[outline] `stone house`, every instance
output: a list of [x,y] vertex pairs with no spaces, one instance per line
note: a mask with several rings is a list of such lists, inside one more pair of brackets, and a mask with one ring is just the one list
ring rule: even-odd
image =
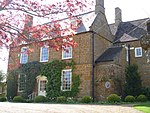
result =
[[[10,49],[8,65],[14,64],[12,68],[8,68],[8,72],[14,69],[18,68],[16,60],[23,64],[33,61],[37,61],[45,63],[51,61],[55,59],[69,61],[73,60],[76,62],[75,69],[76,70],[68,69],[63,70],[61,71],[67,73],[62,76],[64,77],[70,76],[71,77],[72,73],[80,76],[80,80],[82,81],[80,85],[80,90],[78,96],[80,98],[85,95],[89,95],[93,97],[97,100],[105,100],[108,95],[114,93],[122,94],[122,86],[124,83],[124,72],[125,66],[129,63],[137,63],[139,66],[139,70],[142,76],[143,83],[145,86],[149,86],[148,80],[150,80],[150,72],[148,69],[150,68],[150,64],[147,63],[147,59],[146,54],[141,47],[140,42],[141,37],[147,33],[146,27],[147,29],[146,24],[149,19],[145,19],[137,20],[129,22],[122,22],[121,14],[121,10],[118,8],[115,9],[116,13],[115,18],[115,23],[109,25],[106,18],[104,4],[104,0],[96,0],[95,11],[91,11],[78,16],[82,19],[82,22],[75,35],[71,37],[78,45],[77,47],[73,48],[71,46],[67,48],[69,52],[61,51],[57,51],[51,48],[45,46],[41,47],[33,43],[27,44],[23,44],[16,48],[12,48]],[[37,95],[46,95],[45,89],[45,85],[47,81],[46,77],[38,75],[37,80],[37,88],[35,91]],[[34,52],[27,55],[22,52],[25,51],[29,48],[33,48]],[[21,85],[18,84],[18,92],[22,91]],[[90,17],[88,21],[83,20],[85,17]],[[71,79],[68,79],[69,85],[71,88]],[[63,89],[67,90],[64,84],[62,84]],[[21,51],[19,53],[13,51]],[[22,76],[18,76],[18,80],[19,78]],[[43,41],[46,43],[47,40]],[[129,48],[128,44],[130,46],[130,50]]]

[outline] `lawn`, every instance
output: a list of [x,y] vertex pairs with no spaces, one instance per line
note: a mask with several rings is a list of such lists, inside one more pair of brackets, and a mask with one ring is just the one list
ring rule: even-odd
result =
[[138,104],[134,106],[134,108],[141,111],[145,113],[150,113],[150,102],[146,103],[140,104]]

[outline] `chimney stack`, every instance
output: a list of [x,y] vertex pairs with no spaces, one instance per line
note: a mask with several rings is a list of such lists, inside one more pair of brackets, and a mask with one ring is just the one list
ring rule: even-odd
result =
[[105,0],[96,0],[95,10],[95,14],[97,14],[101,12],[101,13],[105,14],[104,1]]
[[122,12],[120,8],[118,7],[116,7],[115,10],[115,25],[118,26],[119,26],[119,25],[122,21]]

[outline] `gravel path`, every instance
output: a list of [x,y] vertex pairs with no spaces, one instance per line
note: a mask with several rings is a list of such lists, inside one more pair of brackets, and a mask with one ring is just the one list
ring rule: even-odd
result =
[[131,107],[125,105],[121,106],[123,105],[77,105],[71,104],[73,105],[63,104],[42,104],[26,103],[18,103],[0,102],[0,113],[143,113],[141,112],[136,110]]

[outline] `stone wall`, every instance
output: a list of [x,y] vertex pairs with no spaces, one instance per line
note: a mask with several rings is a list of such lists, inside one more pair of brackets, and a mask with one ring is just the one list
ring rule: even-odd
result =
[[[119,95],[123,94],[122,93],[122,85],[124,81],[124,77],[122,73],[122,67],[118,65],[117,65],[113,62],[103,62],[105,63],[100,63],[96,65],[95,72],[95,92],[96,100],[100,100],[102,101],[106,100],[106,99],[110,94],[115,93]],[[107,86],[105,85],[110,85],[108,84],[106,83],[110,83],[110,84],[111,85],[107,87]]]
[[[141,47],[140,41],[131,41],[133,42],[129,42],[125,44],[130,44],[130,47],[133,48],[135,49],[133,49],[130,50],[131,58],[131,64],[137,64],[139,69],[139,71],[142,81],[143,86],[149,87],[150,85],[150,81],[149,83],[150,79],[150,75],[149,77],[150,73],[150,63],[147,62],[147,57],[144,48],[142,51],[142,57],[135,57],[135,50],[136,47]],[[125,48],[123,53],[122,51],[122,56],[124,56],[124,58],[121,58],[122,62],[121,65],[125,68],[126,65],[127,67],[128,63],[128,61],[127,63],[125,56],[126,58],[126,52]]]

